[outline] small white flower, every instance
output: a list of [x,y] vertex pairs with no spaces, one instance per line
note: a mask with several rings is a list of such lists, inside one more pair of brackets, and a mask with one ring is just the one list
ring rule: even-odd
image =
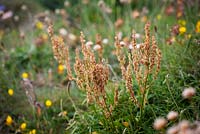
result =
[[55,12],[56,14],[60,14],[60,9],[56,9]]
[[64,4],[65,7],[69,7],[70,6],[70,2],[69,1],[65,1]]
[[133,49],[133,45],[131,44],[129,44],[129,49],[132,50]]
[[135,36],[136,39],[139,39],[141,37],[139,33],[136,33]]
[[142,44],[136,44],[136,48],[139,49],[141,45]]
[[50,22],[50,18],[46,16],[44,19],[45,22]]
[[124,41],[121,41],[120,43],[120,47],[121,45],[122,47],[127,45],[126,44]]
[[87,48],[93,45],[93,42],[91,41],[87,41],[85,45],[86,45]]
[[105,37],[102,41],[103,44],[108,44],[109,40],[106,38]]
[[69,33],[69,39],[73,41],[75,41],[77,37],[73,34],[71,33]]
[[131,2],[131,0],[120,0],[120,3],[125,4],[130,4]]
[[123,33],[121,32],[120,31],[117,35],[119,40],[121,40],[123,36]]
[[24,12],[25,11],[27,10],[27,6],[26,5],[22,5],[21,8]]
[[44,11],[45,15],[49,15],[50,13],[50,11],[48,10],[46,10]]
[[14,16],[14,19],[16,22],[19,21],[19,16],[15,15],[17,16]]
[[60,28],[59,31],[60,35],[65,36],[67,35],[67,30],[64,28]]
[[101,46],[97,44],[95,45],[94,45],[93,49],[96,51],[102,48],[101,47]]

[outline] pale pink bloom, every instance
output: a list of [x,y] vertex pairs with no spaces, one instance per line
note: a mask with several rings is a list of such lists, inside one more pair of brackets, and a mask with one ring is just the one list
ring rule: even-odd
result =
[[193,87],[188,87],[190,88],[185,88],[183,92],[182,93],[182,97],[185,99],[190,99],[195,95],[196,91]]
[[179,130],[178,126],[173,126],[169,128],[166,133],[169,134],[177,134]]
[[176,119],[178,117],[178,113],[174,111],[170,111],[167,116],[167,119],[171,121]]
[[13,16],[13,12],[12,11],[8,11],[6,12],[2,15],[1,19],[4,20],[11,18]]
[[167,123],[167,120],[165,118],[159,117],[161,118],[157,118],[154,122],[153,126],[155,130],[160,130],[164,128]]
[[183,120],[179,123],[179,127],[181,131],[183,131],[187,130],[190,126],[190,125],[189,121],[185,120]]

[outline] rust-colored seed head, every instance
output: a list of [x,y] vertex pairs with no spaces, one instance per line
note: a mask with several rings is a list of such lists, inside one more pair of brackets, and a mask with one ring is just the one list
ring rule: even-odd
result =
[[117,89],[115,89],[114,100],[114,105],[115,107],[118,103],[119,98],[118,93],[119,95],[118,91],[119,93],[118,88],[118,86],[114,87]]
[[68,79],[71,80],[73,79],[72,72],[70,64],[69,50],[69,49],[67,46],[66,49],[65,54],[66,52],[65,57],[66,55],[65,60],[66,60],[65,63],[66,61],[66,66],[68,75]]
[[[81,49],[80,53],[78,49],[76,49],[76,54],[74,67],[74,71],[76,75],[77,76],[73,77],[70,62],[69,49],[64,43],[62,38],[58,36],[54,36],[53,29],[53,25],[50,25],[48,29],[49,36],[51,37],[52,47],[55,59],[61,64],[65,65],[67,70],[68,75],[67,77],[70,81],[74,80],[80,89],[85,90],[87,95],[87,101],[88,103],[95,102],[102,108],[104,113],[106,117],[110,117],[112,110],[112,105],[107,105],[106,101],[106,92],[105,87],[107,83],[109,75],[109,69],[105,63],[101,62],[103,50],[103,49],[101,41],[101,37],[97,34],[96,40],[96,44],[100,46],[100,49],[97,49],[99,56],[99,62],[96,61],[95,55],[91,48],[86,45],[85,37],[82,31],[80,34]],[[79,54],[82,53],[84,58],[80,58]]]
[[97,64],[94,69],[93,73],[93,77],[94,87],[95,85],[96,89],[100,91],[100,93],[106,92],[104,90],[104,89],[106,82],[107,84],[108,79],[108,75],[109,75],[108,71],[108,67],[106,67],[101,64]]
[[65,54],[64,49],[65,51],[64,46],[65,48],[64,43],[62,37],[57,36],[53,36],[55,37],[52,37],[52,42],[53,46],[52,47],[54,55],[54,57],[59,63],[60,64],[64,64],[64,58],[65,60],[64,54],[64,52]]
[[[145,96],[146,91],[149,87],[148,83],[151,83],[148,75],[152,75],[154,79],[156,78],[158,73],[160,69],[161,59],[161,52],[157,45],[157,43],[155,37],[150,35],[150,24],[151,23],[147,22],[144,29],[145,31],[145,38],[143,43],[136,44],[136,38],[134,33],[132,34],[132,38],[130,42],[131,47],[133,48],[129,49],[130,53],[128,54],[128,58],[126,58],[126,55],[120,46],[120,40],[119,40],[116,35],[115,39],[116,55],[119,62],[123,78],[124,79],[126,83],[126,87],[130,94],[131,98],[137,102],[137,101],[134,96],[134,93],[132,89],[132,81],[134,80],[132,74],[131,76],[132,72],[135,75],[136,81],[140,90],[141,94]],[[125,63],[128,63],[128,66],[125,65]],[[128,61],[125,60],[128,59]]]

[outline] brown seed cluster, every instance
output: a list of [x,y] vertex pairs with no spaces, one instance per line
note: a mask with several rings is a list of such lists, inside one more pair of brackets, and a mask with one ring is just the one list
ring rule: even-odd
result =
[[[102,108],[106,117],[108,117],[111,115],[113,108],[118,102],[118,89],[115,89],[113,106],[108,104],[107,103],[107,94],[105,88],[109,78],[109,69],[107,65],[102,62],[103,56],[103,48],[101,39],[100,35],[96,35],[96,41],[95,48],[96,49],[92,50],[92,42],[86,42],[85,38],[83,33],[81,32],[80,38],[81,46],[81,50],[77,49],[75,50],[76,55],[75,60],[73,71],[70,64],[69,48],[64,44],[62,37],[54,36],[53,31],[52,25],[50,25],[48,30],[50,35],[53,46],[52,47],[54,55],[56,59],[61,64],[65,65],[67,69],[67,78],[71,81],[75,81],[79,88],[87,92],[87,103],[95,102],[98,106]],[[150,88],[151,83],[156,77],[160,69],[161,57],[161,52],[157,45],[156,40],[154,36],[150,36],[150,23],[145,24],[145,38],[144,42],[140,44],[136,44],[135,34],[132,35],[132,39],[128,47],[129,51],[128,56],[123,48],[127,46],[127,42],[120,41],[118,37],[115,37],[115,41],[116,53],[118,61],[119,61],[123,79],[125,83],[127,90],[130,94],[131,100],[139,107],[143,106],[143,105],[147,99],[146,90]],[[139,103],[136,97],[133,88],[133,83],[135,80],[138,84],[143,101]],[[95,59],[95,54],[94,50],[97,51],[98,56]],[[133,79],[136,78],[136,80]]]
[[[101,37],[97,34],[96,41],[96,45],[100,45],[100,49],[97,50],[98,54],[98,60],[96,60],[94,52],[92,50],[90,45],[86,45],[85,40],[84,34],[81,32],[80,38],[81,46],[81,52],[77,49],[76,49],[75,53],[76,53],[74,68],[75,76],[72,75],[72,70],[70,64],[69,49],[64,43],[61,37],[53,36],[53,31],[52,24],[49,28],[49,35],[50,35],[53,46],[52,47],[55,58],[61,64],[65,65],[67,69],[68,76],[67,77],[70,81],[73,80],[77,83],[78,87],[83,90],[86,91],[87,95],[87,102],[90,103],[94,102],[99,105],[98,106],[102,108],[106,117],[110,117],[112,110],[112,105],[108,106],[106,102],[106,93],[105,86],[107,83],[109,75],[109,69],[107,65],[102,62],[103,49],[101,41]],[[115,95],[115,100],[119,100],[117,98]],[[80,57],[80,53],[84,56]]]
[[[120,45],[122,44],[119,40],[117,36],[115,38],[115,43],[117,59],[118,59],[122,73],[122,78],[124,79],[126,83],[126,87],[129,91],[130,95],[134,102],[138,102],[137,101],[135,97],[132,85],[133,80],[133,76],[132,75],[134,74],[141,93],[141,94],[145,96],[146,91],[149,87],[151,85],[150,82],[150,78],[151,76],[154,80],[155,79],[160,69],[161,59],[161,52],[157,45],[156,41],[155,36],[150,36],[150,23],[145,24],[145,38],[143,43],[137,44],[134,32],[132,35],[132,39],[130,43],[131,44],[126,44]],[[126,55],[123,51],[122,47],[126,46],[130,49],[130,53],[128,55],[127,61],[124,59],[126,59]],[[127,66],[125,65],[128,64]]]
[[48,29],[48,32],[51,39],[52,45],[53,43],[52,48],[53,51],[54,57],[59,63],[60,64],[65,65],[67,69],[68,77],[67,79],[72,80],[72,73],[71,69],[70,64],[69,49],[65,44],[62,37],[58,36],[55,36],[53,30],[53,26],[51,23]]

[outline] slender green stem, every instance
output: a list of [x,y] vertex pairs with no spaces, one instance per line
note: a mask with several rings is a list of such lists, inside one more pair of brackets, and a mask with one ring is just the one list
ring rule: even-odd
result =
[[[114,129],[117,133],[116,127],[115,129],[114,121],[112,117],[112,114],[109,115],[111,116],[109,117],[111,121],[112,126],[111,124],[113,131]],[[106,110],[110,113],[110,111],[107,105],[106,106]],[[106,116],[104,114],[105,118],[106,120]]]
[[[141,108],[140,108],[140,116],[142,117],[143,116],[143,111],[145,106],[145,101],[147,99],[147,95],[146,95],[148,93],[146,90],[147,90],[147,81],[148,81],[148,76],[149,76],[149,73],[148,72],[144,82],[144,89],[143,90],[144,90],[144,93],[142,94],[142,104],[141,104]],[[149,71],[148,71],[149,72]]]
[[167,88],[170,93],[172,99],[178,110],[179,112],[180,110],[174,98],[169,85],[168,79],[166,77],[166,80]]
[[68,82],[67,87],[67,95],[69,98],[69,99],[71,102],[75,110],[75,111],[79,111],[78,110],[73,100],[70,95],[70,86],[71,82],[72,81]]

